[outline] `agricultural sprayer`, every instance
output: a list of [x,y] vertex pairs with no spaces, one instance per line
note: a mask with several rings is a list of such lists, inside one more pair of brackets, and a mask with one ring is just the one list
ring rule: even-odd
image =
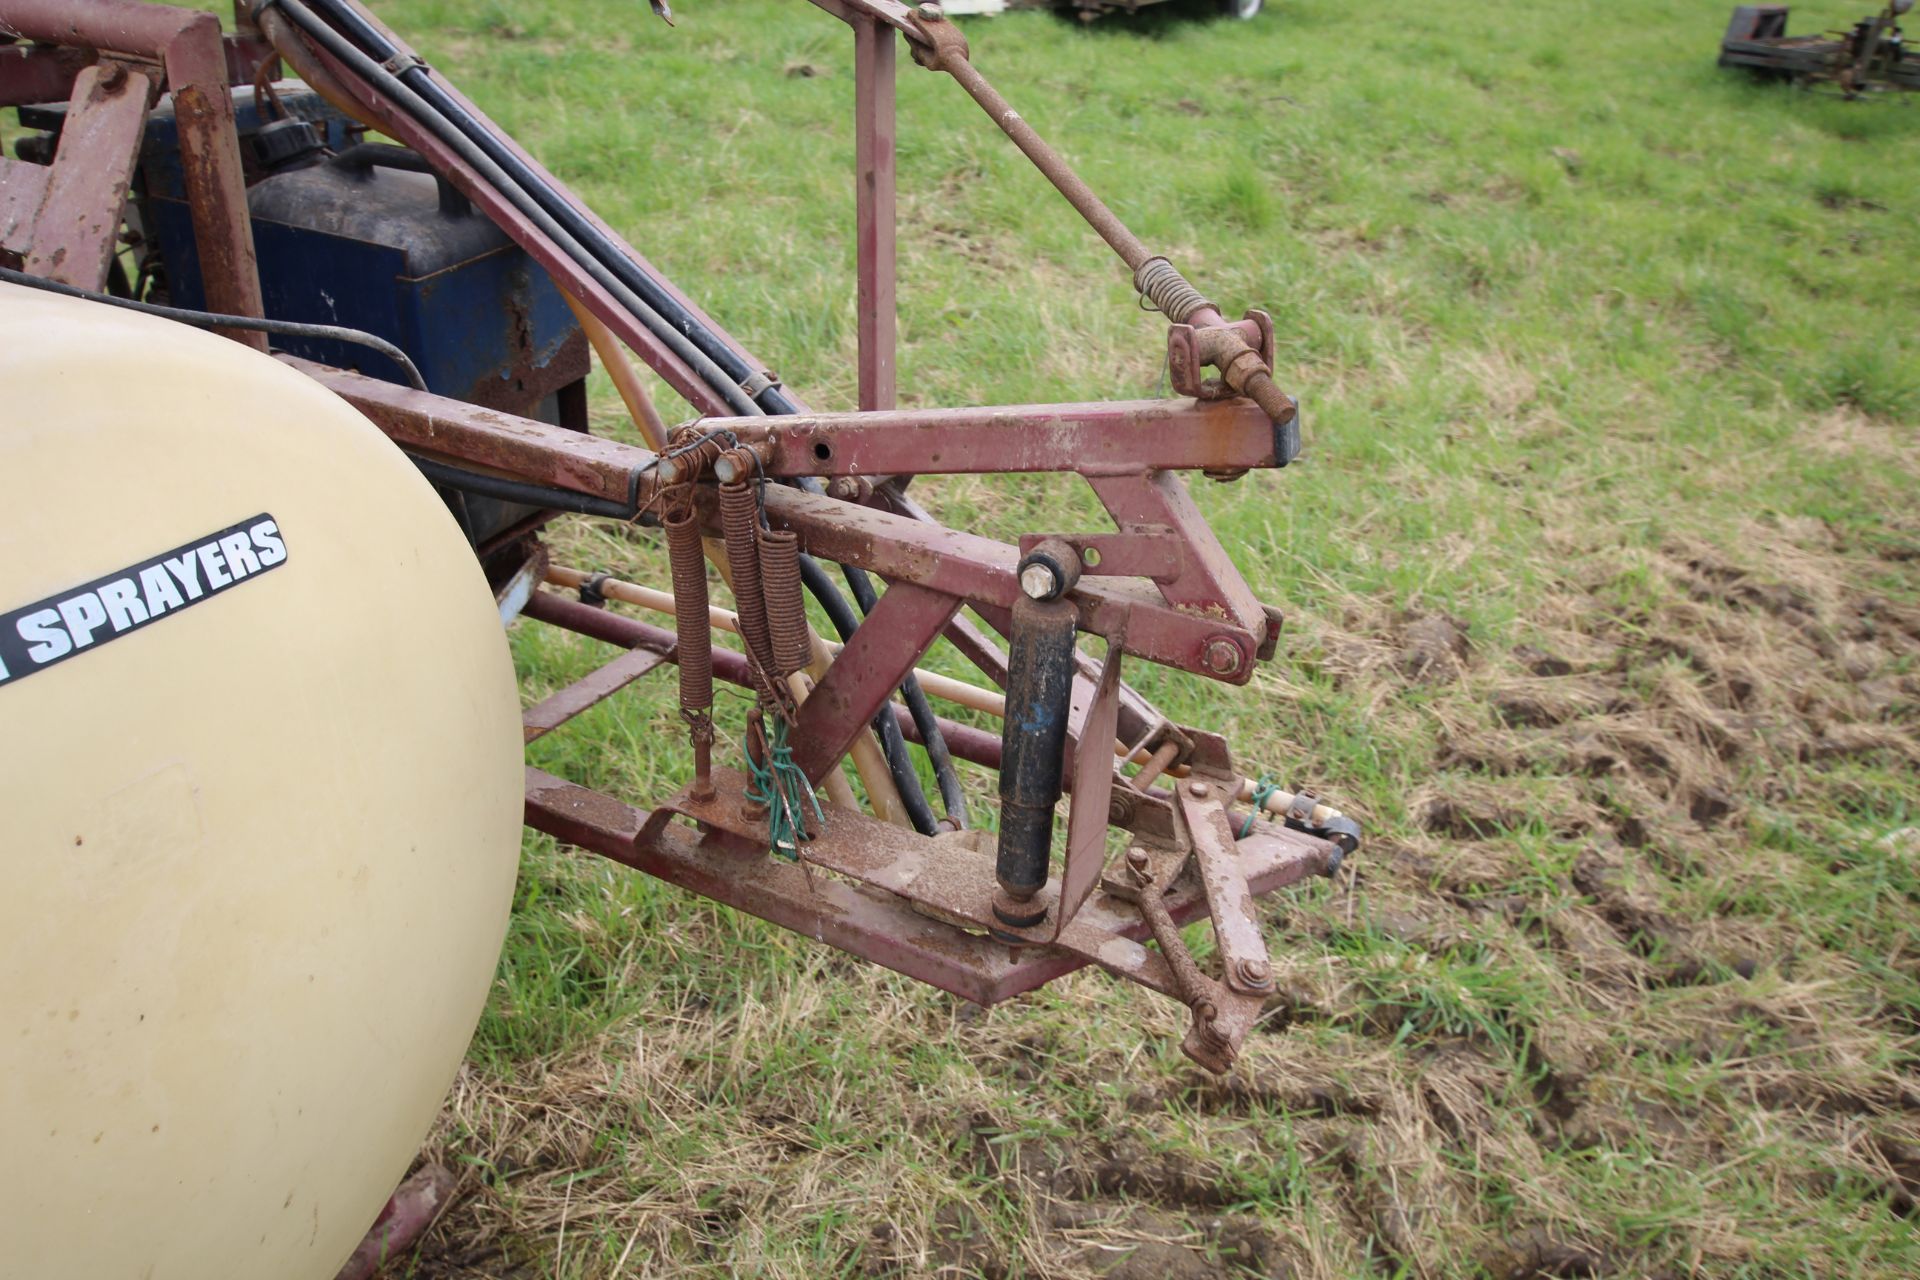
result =
[[[1300,449],[1296,403],[1273,381],[1274,329],[1261,311],[1229,316],[1120,221],[974,67],[963,34],[932,5],[814,0],[853,29],[859,412],[817,413],[410,48],[352,0],[242,0],[232,36],[209,14],[119,0],[0,0],[0,104],[20,108],[15,157],[0,158],[0,702],[15,745],[3,782],[13,894],[0,914],[0,1111],[8,1258],[35,1275],[328,1276],[359,1238],[429,1125],[484,1002],[510,899],[521,824],[985,1005],[1091,964],[1186,1006],[1186,1054],[1225,1072],[1275,986],[1254,898],[1339,865],[1360,830],[1303,786],[1276,787],[1209,729],[1172,722],[1122,679],[1137,662],[1241,687],[1280,641],[1281,614],[1256,599],[1191,497],[1183,472],[1230,484],[1289,464]],[[1171,400],[900,409],[895,397],[895,67],[902,45],[916,64],[957,81],[1126,265],[1143,306],[1165,316]],[[523,764],[523,746],[670,666],[691,765],[663,795],[611,795]],[[1111,528],[1035,528],[1011,544],[940,525],[914,501],[917,476],[1069,472],[1085,478]],[[501,626],[518,619],[604,642],[609,661],[521,711]],[[554,561],[543,531],[563,516],[623,523],[664,550],[665,580],[646,585]],[[612,377],[646,447],[587,433],[589,349]],[[693,409],[670,427],[627,359],[630,350]],[[997,821],[969,806],[961,768],[997,772]],[[969,682],[921,669],[939,643],[979,670]],[[1204,916],[1213,933],[1202,964],[1181,929]]]

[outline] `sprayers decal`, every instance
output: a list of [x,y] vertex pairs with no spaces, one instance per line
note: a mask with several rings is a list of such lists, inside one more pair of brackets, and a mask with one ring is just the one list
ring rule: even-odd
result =
[[0,687],[204,601],[283,564],[288,557],[284,537],[272,515],[263,513],[111,574],[0,615]]

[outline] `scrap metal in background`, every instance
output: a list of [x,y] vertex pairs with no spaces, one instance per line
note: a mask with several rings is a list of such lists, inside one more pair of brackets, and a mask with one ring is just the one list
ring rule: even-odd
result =
[[[1163,0],[950,0],[944,7],[950,16],[991,15],[1014,9],[1055,9],[1072,12],[1083,22],[1090,22],[1104,15],[1118,13],[1130,14]],[[1262,11],[1265,0],[1211,0],[1211,7],[1223,17],[1238,20],[1249,20]]]
[[1848,98],[1890,89],[1920,91],[1920,57],[1908,52],[1898,19],[1911,10],[1913,0],[1891,0],[1882,10],[1856,23],[1849,31],[1789,37],[1786,33],[1790,7],[1772,5],[1736,6],[1722,42],[1719,65],[1744,67],[1754,74],[1789,79],[1808,85],[1833,84]]
[[[1259,310],[1232,321],[1167,259],[1133,234],[973,66],[966,40],[937,7],[884,0],[812,0],[853,30],[859,412],[818,414],[392,33],[352,0],[240,0],[240,34],[223,37],[213,16],[124,0],[0,0],[0,101],[44,129],[0,161],[0,264],[84,290],[133,294],[239,317],[328,318],[401,346],[424,374],[425,390],[364,348],[288,341],[279,358],[344,397],[413,457],[454,504],[507,612],[614,648],[606,665],[526,711],[529,743],[665,664],[678,664],[694,774],[645,806],[528,768],[525,821],[544,832],[984,1004],[1002,1000],[1089,964],[1177,999],[1192,1014],[1184,1051],[1211,1070],[1226,1071],[1274,986],[1253,896],[1333,869],[1358,845],[1359,827],[1305,789],[1283,791],[1236,761],[1220,735],[1169,719],[1122,681],[1123,663],[1151,662],[1239,686],[1278,645],[1281,615],[1254,597],[1177,474],[1194,470],[1223,481],[1288,465],[1300,450],[1297,405],[1274,381],[1274,328]],[[901,42],[917,64],[952,76],[1123,260],[1146,307],[1165,315],[1172,400],[912,410],[896,408],[894,78]],[[1008,544],[939,525],[907,493],[915,474],[1078,473],[1112,518],[1111,530],[1039,529]],[[540,529],[561,511],[664,527],[673,593],[549,564]],[[623,392],[648,448],[588,436],[580,380],[589,339]],[[974,829],[953,775],[957,762],[1000,772],[999,836]],[[617,337],[703,416],[669,433],[631,373]],[[748,689],[754,709],[743,723],[717,723],[713,678]],[[982,673],[972,685],[919,667],[940,640]],[[1211,973],[1191,954],[1177,926],[1210,917],[1219,961]],[[908,743],[919,744],[941,785],[942,819],[921,795]],[[811,634],[801,584],[832,618],[840,644]],[[709,603],[707,560],[718,569],[735,609]],[[666,627],[615,610],[630,603],[672,615]],[[852,763],[871,800],[863,813],[841,771]],[[933,714],[931,696],[960,704],[973,723]],[[404,145],[369,148],[367,126]],[[840,567],[851,604],[822,564]]]

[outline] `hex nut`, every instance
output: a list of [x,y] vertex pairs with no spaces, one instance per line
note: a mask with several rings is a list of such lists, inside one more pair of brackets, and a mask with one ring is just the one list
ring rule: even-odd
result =
[[1226,636],[1216,636],[1208,642],[1204,651],[1203,660],[1208,670],[1219,676],[1230,676],[1237,673],[1243,665],[1243,656],[1239,645]]
[[1020,573],[1020,583],[1023,593],[1033,600],[1047,600],[1058,594],[1057,577],[1051,568],[1041,563],[1029,563]]

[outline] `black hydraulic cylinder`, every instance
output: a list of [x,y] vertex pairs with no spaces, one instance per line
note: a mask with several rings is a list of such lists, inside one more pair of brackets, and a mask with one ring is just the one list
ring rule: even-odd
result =
[[1064,599],[1038,601],[1022,596],[1012,608],[1000,785],[1001,814],[995,872],[1002,892],[995,898],[995,912],[1005,924],[1021,928],[1038,923],[1045,911],[1027,905],[1047,882],[1054,810],[1062,791],[1065,752],[1075,665],[1076,606]]

